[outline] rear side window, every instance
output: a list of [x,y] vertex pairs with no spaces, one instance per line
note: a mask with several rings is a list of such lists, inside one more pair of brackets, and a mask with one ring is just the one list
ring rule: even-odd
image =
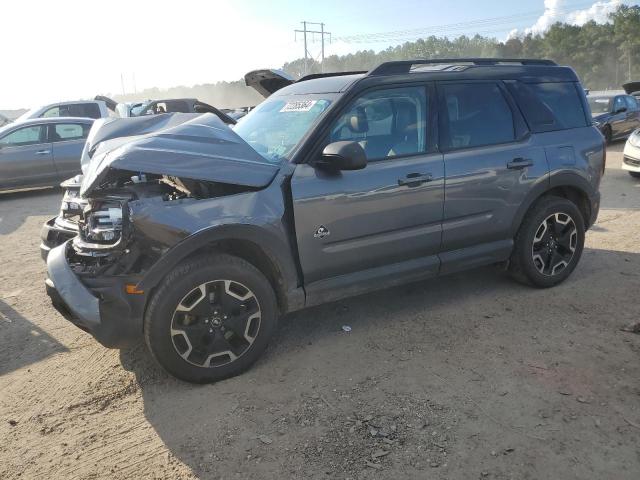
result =
[[79,124],[57,124],[53,126],[52,142],[76,140],[85,139],[87,136],[90,129],[89,125]]
[[472,83],[468,84],[443,84],[438,87],[441,93],[441,107],[440,111],[444,113],[442,134],[444,138],[442,144],[450,149],[466,148],[507,143],[515,140],[515,134],[513,114],[500,88],[494,83]]
[[630,111],[634,111],[638,110],[637,100],[633,97],[629,96],[625,96],[625,101],[627,105],[628,110]]
[[89,103],[85,104],[72,105],[72,107],[78,107],[78,115],[70,115],[73,116],[83,117],[90,118],[95,118],[93,119],[101,118],[101,114],[100,109],[98,104],[94,103]]
[[506,83],[509,89],[516,99],[531,130],[535,133],[560,130],[587,126],[587,123],[581,99],[576,84],[571,82],[559,82],[528,84],[516,81]]

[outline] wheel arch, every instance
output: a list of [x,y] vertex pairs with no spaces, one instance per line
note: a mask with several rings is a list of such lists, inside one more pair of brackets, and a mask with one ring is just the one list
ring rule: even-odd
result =
[[549,184],[540,184],[534,189],[529,194],[519,208],[514,219],[511,230],[512,235],[515,235],[519,229],[526,214],[535,203],[541,198],[547,196],[556,196],[568,199],[577,206],[583,216],[584,223],[586,229],[590,228],[592,220],[592,198],[594,197],[593,188],[586,179],[573,173],[562,173],[551,177]]
[[304,295],[299,283],[297,271],[288,245],[274,234],[260,227],[249,225],[226,225],[206,229],[189,236],[166,252],[146,273],[136,287],[147,292],[147,303],[153,291],[170,271],[182,261],[201,254],[212,253],[225,253],[239,257],[252,264],[267,278],[276,294],[279,309],[283,313],[300,308],[304,305]]

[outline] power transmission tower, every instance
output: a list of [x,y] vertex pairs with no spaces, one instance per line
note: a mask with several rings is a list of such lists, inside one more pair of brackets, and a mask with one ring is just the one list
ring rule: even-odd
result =
[[[294,37],[297,42],[297,34],[299,33],[303,34],[304,46],[304,55],[305,59],[304,64],[304,73],[308,74],[308,57],[310,56],[308,48],[308,39],[307,34],[312,34],[312,43],[315,39],[316,34],[320,35],[321,43],[321,72],[323,71],[325,52],[325,36],[329,35],[329,44],[331,41],[331,32],[326,32],[324,29],[324,23],[302,21],[303,29],[301,30],[294,30]],[[307,25],[313,25],[320,26],[320,30],[309,30]]]

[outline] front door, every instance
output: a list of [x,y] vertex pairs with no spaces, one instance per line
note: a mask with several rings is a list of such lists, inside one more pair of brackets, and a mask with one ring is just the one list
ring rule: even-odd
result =
[[518,208],[535,183],[548,178],[548,167],[544,147],[535,145],[535,139],[527,134],[524,121],[499,82],[452,83],[439,83],[437,87],[440,101],[440,144],[443,151],[446,177],[441,261],[443,273],[471,266],[474,262],[481,264],[508,254],[511,248],[510,231]]
[[47,141],[45,125],[30,125],[8,132],[0,141],[0,188],[37,186],[55,182],[57,174],[53,161],[51,144]]
[[342,278],[340,284],[349,285],[349,279],[364,275],[370,280],[386,268],[401,275],[405,269],[418,265],[436,274],[440,263],[437,256],[440,245],[444,187],[443,155],[435,151],[433,101],[432,89],[423,85],[406,87],[369,90],[354,100],[332,125],[327,142],[350,140],[360,142],[366,152],[368,163],[365,169],[355,171],[329,172],[304,164],[297,166],[291,182],[298,247],[305,285],[324,280]]

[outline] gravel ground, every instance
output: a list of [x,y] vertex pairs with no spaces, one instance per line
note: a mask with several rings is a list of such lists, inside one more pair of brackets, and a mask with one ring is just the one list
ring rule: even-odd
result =
[[[44,265],[38,255],[40,225],[59,208],[60,192],[55,189],[0,195],[0,449],[0,478],[63,479],[113,478],[228,479],[338,478],[423,479],[640,479],[640,336],[620,329],[640,319],[640,182],[620,170],[622,144],[610,147],[607,172],[602,186],[603,205],[597,225],[589,232],[582,261],[568,282],[551,290],[536,290],[516,284],[492,267],[371,294],[299,312],[284,318],[266,355],[246,374],[214,385],[194,386],[175,380],[155,366],[142,345],[127,351],[106,350],[55,312],[44,292]],[[344,332],[341,325],[351,325],[351,333]]]

